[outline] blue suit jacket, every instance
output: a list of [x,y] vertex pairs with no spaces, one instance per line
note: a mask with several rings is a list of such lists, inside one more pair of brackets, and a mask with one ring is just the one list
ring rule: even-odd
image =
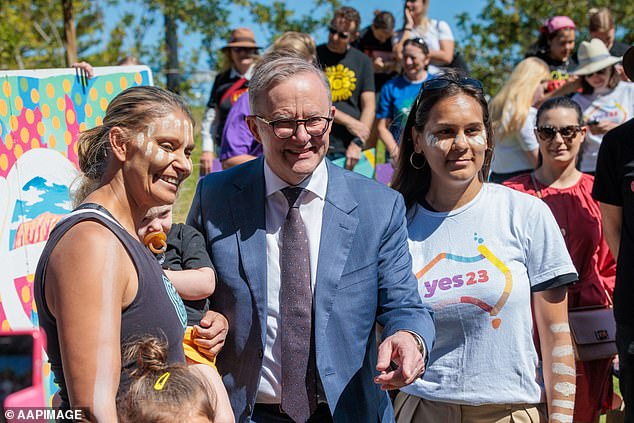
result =
[[[375,321],[384,327],[383,336],[388,336],[402,329],[414,331],[424,339],[429,351],[433,343],[435,333],[430,311],[422,305],[411,266],[411,258],[408,250],[404,203],[400,194],[374,181],[339,168],[328,162],[328,185],[324,208],[318,265],[314,292],[316,361],[323,387],[335,422],[390,422],[394,420],[393,411],[388,397],[374,382],[377,353],[375,333]],[[229,321],[229,332],[217,365],[226,387],[238,422],[247,422],[252,412],[257,392],[265,343],[267,308],[265,194],[263,157],[229,170],[209,175],[199,182],[187,222],[203,233],[218,276],[217,288],[211,299],[211,309],[223,313]]]

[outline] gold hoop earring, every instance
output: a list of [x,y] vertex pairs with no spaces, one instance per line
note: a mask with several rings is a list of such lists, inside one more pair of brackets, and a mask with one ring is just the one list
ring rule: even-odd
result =
[[422,158],[423,161],[422,164],[416,165],[414,161],[414,158],[417,153],[415,151],[410,155],[409,160],[409,161],[412,167],[417,170],[421,170],[422,169],[426,166],[427,162],[425,156],[421,154],[419,154]]

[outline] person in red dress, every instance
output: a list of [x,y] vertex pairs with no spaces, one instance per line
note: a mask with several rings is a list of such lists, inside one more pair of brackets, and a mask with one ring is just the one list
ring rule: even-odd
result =
[[[553,213],[565,239],[566,245],[579,275],[579,281],[568,288],[568,310],[584,306],[611,305],[615,279],[616,265],[604,238],[599,205],[591,196],[594,177],[579,171],[575,166],[577,157],[587,129],[583,124],[582,112],[575,102],[566,97],[555,97],[544,102],[537,112],[535,132],[539,143],[540,157],[537,169],[531,173],[518,176],[505,182],[506,186],[538,197],[545,201]],[[577,376],[574,415],[574,422],[596,422],[601,413],[610,408],[612,397],[612,358],[582,362],[576,361]]]

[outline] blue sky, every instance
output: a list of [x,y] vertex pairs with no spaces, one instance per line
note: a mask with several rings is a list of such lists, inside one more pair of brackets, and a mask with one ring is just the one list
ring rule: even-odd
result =
[[[458,31],[455,16],[463,12],[466,12],[473,16],[477,15],[485,5],[485,0],[452,0],[446,1],[430,0],[430,8],[428,14],[431,18],[444,20],[448,22],[458,39],[461,35]],[[361,13],[361,26],[366,28],[372,21],[375,10],[387,10],[393,13],[397,22],[396,28],[400,28],[403,23],[403,7],[404,1],[398,0],[357,0],[348,2],[342,1],[343,5],[354,7]],[[308,13],[312,5],[312,1],[302,0],[286,0],[287,4],[292,6],[300,15]],[[238,13],[232,14],[233,19],[232,22],[233,26],[251,26],[251,22],[249,16],[245,13],[238,11]],[[328,35],[325,28],[319,32],[312,34],[318,43],[322,43],[326,41]],[[256,33],[257,42],[264,42],[266,37],[257,28],[253,27]]]
[[[466,12],[474,17],[485,7],[485,0],[430,0],[430,6],[428,14],[431,18],[444,20],[448,22],[458,42],[466,35],[458,32],[456,15]],[[396,19],[396,28],[401,28],[403,24],[403,10],[404,0],[354,0],[352,1],[342,1],[343,5],[355,7],[361,13],[361,27],[365,27],[372,23],[375,10],[387,10],[393,13]],[[250,15],[244,8],[234,7],[231,13],[230,24],[232,28],[243,26],[251,27],[255,33],[257,42],[266,48],[267,37],[262,29],[254,25]],[[312,0],[283,0],[299,15],[314,13],[318,16],[326,12],[327,8],[313,9],[314,4]],[[200,37],[192,35],[186,35],[181,32],[180,41],[182,47],[181,60],[187,60],[188,52],[195,50],[200,52]],[[194,101],[205,101],[211,86],[209,81],[199,81],[194,84]],[[148,29],[145,36],[146,40],[158,37],[162,30],[160,26],[161,18],[153,27]],[[208,73],[208,65],[208,59],[204,53],[195,67],[199,72]],[[312,35],[318,44],[326,42],[327,38],[327,28],[323,28]],[[108,14],[120,15],[124,11],[106,7]],[[219,49],[227,42],[220,39],[214,47]],[[264,0],[264,3],[272,3],[274,0]],[[111,21],[116,23],[116,18]]]

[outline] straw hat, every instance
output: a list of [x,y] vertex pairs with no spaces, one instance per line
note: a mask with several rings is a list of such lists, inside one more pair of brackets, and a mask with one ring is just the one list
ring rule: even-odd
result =
[[623,57],[623,67],[626,74],[631,81],[634,81],[634,46],[631,46],[626,52]]
[[232,31],[230,39],[228,44],[221,48],[224,50],[233,47],[261,48],[256,43],[254,34],[252,30],[248,28],[237,28]]
[[588,75],[622,61],[620,57],[611,56],[606,46],[601,40],[595,38],[588,42],[585,41],[580,44],[578,51],[578,59],[579,63],[575,70],[571,73],[575,75]]

